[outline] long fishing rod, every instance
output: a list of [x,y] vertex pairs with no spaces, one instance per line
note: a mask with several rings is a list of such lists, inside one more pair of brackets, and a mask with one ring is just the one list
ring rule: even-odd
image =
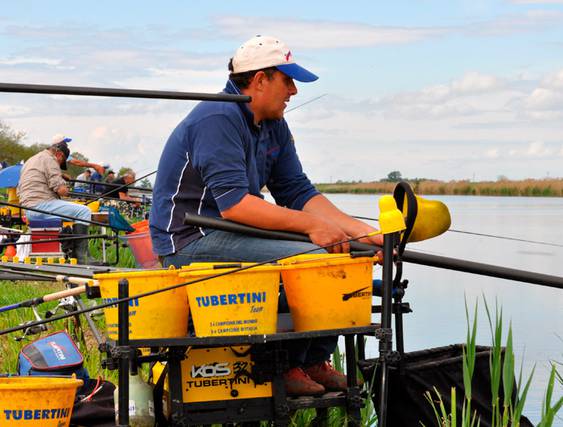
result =
[[69,241],[90,239],[103,238],[112,238],[114,237],[107,234],[95,234],[93,235],[75,235],[67,237],[48,239],[32,240],[20,242],[14,242],[10,243],[2,242],[0,243],[0,247],[24,245],[38,244],[56,242],[62,242]]
[[154,171],[149,173],[135,180],[129,184],[125,184],[111,190],[101,195],[96,199],[88,202],[85,204],[87,205],[93,202],[101,199],[108,195],[113,193],[115,192],[119,192],[120,189],[128,188],[131,185],[152,175],[157,172],[156,170]]
[[[259,266],[276,263],[280,260],[309,253],[328,248],[345,243],[354,243],[355,240],[381,233],[376,232],[350,239],[341,241],[317,248],[299,252],[281,257],[271,259],[243,266],[238,263],[234,264],[241,266],[232,270],[233,264],[214,266],[214,269],[223,269],[228,268],[227,271],[181,283],[154,290],[141,293],[124,298],[111,299],[112,301],[104,303],[91,307],[42,320],[33,321],[23,325],[6,329],[0,331],[0,336],[32,327],[43,325],[50,322],[56,321],[81,314],[131,301],[131,300],[143,298],[182,287],[248,270]],[[379,248],[371,246],[366,250],[362,249],[363,252],[369,252],[369,256],[373,256],[374,250]]]
[[25,210],[28,210],[52,216],[61,217],[59,218],[67,219],[78,222],[82,222],[100,226],[104,227],[108,227],[115,230],[119,230],[119,229],[110,225],[109,224],[91,220],[87,220],[71,216],[58,213],[51,212],[35,208],[26,207],[21,205],[0,201],[0,205],[8,206],[17,208]]
[[[70,191],[69,194],[72,198],[83,199],[88,199],[89,203],[99,200],[100,196],[99,194],[84,192]],[[117,202],[130,204],[137,203],[142,203],[144,202],[138,202],[129,200],[125,200],[114,197],[106,197],[108,196],[102,198],[106,201],[113,201]],[[147,199],[144,204],[150,204]]]
[[118,269],[113,267],[101,266],[62,264],[43,264],[39,265],[35,264],[16,263],[8,262],[6,263],[0,263],[0,268],[2,268],[6,271],[23,272],[40,272],[49,274],[53,274],[48,278],[52,278],[58,275],[63,275],[67,276],[80,277],[92,279],[94,274],[109,273],[119,271],[123,272],[128,271],[138,271],[138,269]]
[[85,96],[119,97],[132,98],[159,99],[179,100],[210,101],[243,102],[250,102],[251,97],[242,95],[198,93],[188,92],[147,90],[103,88],[93,87],[65,86],[53,85],[27,84],[0,83],[0,92],[46,94],[76,95]]
[[62,299],[67,297],[74,296],[87,292],[87,287],[92,285],[90,284],[96,281],[81,278],[65,277],[61,276],[56,278],[57,281],[62,282],[64,281],[77,284],[82,283],[80,286],[56,292],[33,298],[16,303],[0,307],[0,313],[5,312],[19,308],[36,306],[48,302]]
[[[112,182],[99,181],[83,180],[75,179],[71,179],[66,182],[81,183],[86,184],[92,186],[96,185],[110,187],[120,187],[123,185],[119,184],[115,184]],[[152,188],[138,187],[130,186],[127,188],[141,191],[152,192]]]
[[[487,276],[530,283],[554,288],[563,289],[563,277],[543,274],[476,262],[426,254],[409,250],[405,250],[402,255],[402,261],[416,264]],[[184,223],[189,225],[251,235],[257,237],[279,240],[310,242],[309,237],[302,234],[280,231],[267,230],[253,227],[222,219],[206,217],[194,214],[186,214]],[[375,246],[363,243],[352,241],[350,245],[351,249],[359,250],[380,249]]]
[[[451,232],[486,237],[515,241],[537,244],[556,247],[563,247],[563,244],[559,244],[548,242],[532,240],[505,236],[482,233],[453,229],[449,229],[446,231]],[[361,219],[363,220],[378,221],[378,219],[369,217],[359,216],[353,216],[353,218]]]

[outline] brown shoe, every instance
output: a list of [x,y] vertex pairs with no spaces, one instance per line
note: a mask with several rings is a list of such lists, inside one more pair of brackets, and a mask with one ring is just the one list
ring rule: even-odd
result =
[[325,392],[325,388],[320,384],[314,381],[300,368],[296,367],[297,368],[292,368],[284,374],[285,389],[287,394],[293,396],[309,396],[322,394]]
[[347,391],[347,376],[333,368],[329,361],[325,361],[304,369],[305,373],[309,375],[312,380],[323,385],[326,389],[336,391]]

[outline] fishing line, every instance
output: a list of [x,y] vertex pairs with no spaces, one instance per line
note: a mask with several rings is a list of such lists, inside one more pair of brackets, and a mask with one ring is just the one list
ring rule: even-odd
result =
[[285,115],[286,114],[299,108],[303,106],[313,102],[327,95],[327,93],[321,95],[307,101],[294,107],[289,109],[285,111]]
[[[75,311],[46,319],[30,322],[24,325],[21,325],[0,331],[0,336],[59,320],[116,305],[122,303],[172,290],[189,285],[225,276],[257,267],[263,265],[276,263],[281,260],[317,251],[320,249],[325,249],[345,243],[349,243],[363,238],[382,233],[378,231],[354,238],[333,243],[329,245],[318,247],[288,255],[240,267],[235,269],[209,276],[173,285],[163,288],[138,294],[124,298],[113,299],[109,302],[100,304],[95,306]],[[379,248],[375,247],[371,252],[373,257],[374,251]]]
[[[559,244],[548,242],[540,241],[504,236],[490,234],[474,232],[460,230],[454,229],[449,229],[446,231],[451,232],[473,235],[477,236],[494,238],[506,240],[523,242],[556,247],[563,247],[563,244]],[[378,221],[377,218],[366,217],[353,215],[352,217],[358,219],[374,221]]]
[[[84,204],[87,205],[93,202],[101,199],[110,194],[115,192],[128,187],[133,184],[150,176],[157,172],[157,170],[154,171],[149,173],[135,180],[129,184],[125,184],[111,190],[105,193],[104,193],[97,198],[87,202],[87,203]],[[101,181],[99,185],[104,185]]]

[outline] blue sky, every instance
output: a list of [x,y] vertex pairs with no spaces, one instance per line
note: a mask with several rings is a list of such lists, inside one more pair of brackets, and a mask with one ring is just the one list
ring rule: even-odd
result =
[[[286,114],[305,169],[314,182],[379,179],[398,169],[405,177],[493,180],[502,175],[513,179],[563,177],[563,0],[447,1],[376,1],[347,2],[315,1],[256,2],[209,1],[115,2],[26,1],[6,2],[0,12],[0,82],[218,92],[226,81],[226,63],[239,44],[256,34],[275,35],[289,45],[296,60],[320,76],[318,82],[298,85],[299,93],[289,104],[289,109],[321,95],[326,96]],[[155,169],[166,137],[195,104],[191,102],[3,94],[0,98],[0,119],[15,130],[25,132],[25,143],[46,142],[59,131],[73,137],[73,148],[96,162],[109,162],[114,167],[125,165],[144,173]]]

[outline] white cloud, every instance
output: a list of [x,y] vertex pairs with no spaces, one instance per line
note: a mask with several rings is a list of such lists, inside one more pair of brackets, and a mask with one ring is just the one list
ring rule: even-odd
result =
[[464,32],[486,36],[501,36],[509,34],[526,32],[543,31],[550,27],[558,27],[563,21],[563,12],[551,10],[539,10],[529,10],[519,14],[501,15],[492,20],[477,23],[461,28]]
[[509,0],[512,2],[510,3],[521,4],[563,4],[563,0]]
[[460,79],[455,79],[449,83],[430,86],[415,92],[398,93],[380,100],[380,105],[387,117],[400,117],[418,119],[471,116],[480,112],[501,111],[507,101],[511,96],[510,89],[503,80],[494,76],[473,71],[465,73]]
[[493,149],[486,150],[485,153],[485,157],[491,159],[498,159],[500,156],[500,150],[497,148],[491,148]]
[[219,16],[213,19],[218,30],[227,36],[243,40],[250,38],[249,29],[251,27],[254,34],[270,34],[283,35],[283,40],[292,47],[302,49],[325,49],[374,46],[381,45],[410,43],[445,34],[449,30],[445,28],[427,27],[396,27],[382,26],[354,23],[292,19],[279,19],[267,17]]
[[36,57],[23,57],[17,56],[19,57],[14,57],[3,59],[0,58],[0,65],[11,65],[34,64],[47,65],[52,66],[59,65],[61,61],[59,59],[55,59]]
[[516,157],[525,159],[544,158],[553,156],[557,154],[557,149],[555,145],[548,146],[542,141],[532,141],[527,145],[523,147],[519,147],[513,148],[508,151],[508,155],[512,157]]

